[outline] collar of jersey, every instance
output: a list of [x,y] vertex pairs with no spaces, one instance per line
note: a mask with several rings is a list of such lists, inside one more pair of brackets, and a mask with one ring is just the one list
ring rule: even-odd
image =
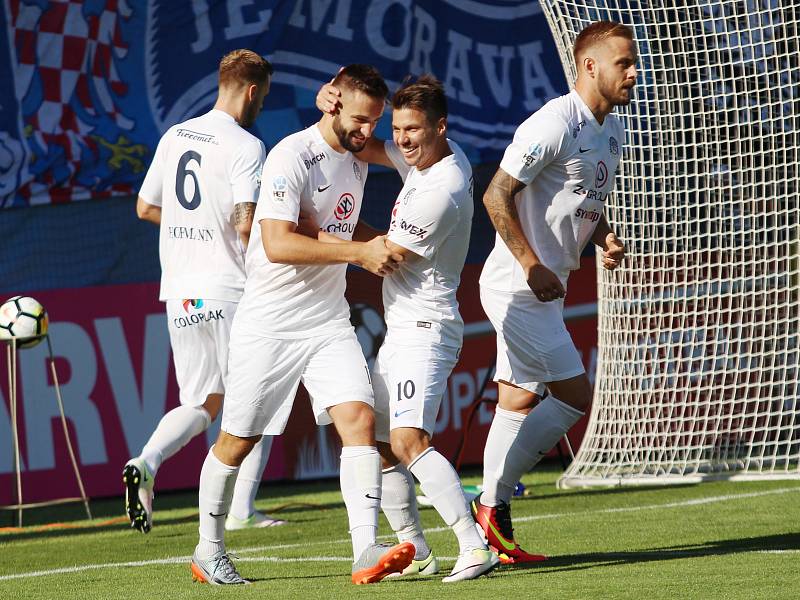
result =
[[592,126],[597,132],[603,132],[605,125],[608,121],[605,119],[602,125],[598,123],[594,115],[578,92],[574,88],[570,93],[578,104],[580,112],[585,118],[588,124]]
[[235,118],[226,112],[218,109],[212,109],[208,114],[217,118],[223,119],[236,124]]
[[341,153],[332,148],[325,140],[317,124],[315,124],[310,127],[312,134],[316,142],[323,146],[330,158],[343,161],[351,157],[352,153],[348,151]]

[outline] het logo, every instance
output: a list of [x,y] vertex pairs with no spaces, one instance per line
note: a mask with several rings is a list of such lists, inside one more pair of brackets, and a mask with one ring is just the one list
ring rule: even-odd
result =
[[523,156],[523,160],[526,167],[529,167],[535,162],[539,159],[543,152],[542,144],[536,143],[532,143],[529,147],[526,154]]
[[355,201],[353,195],[349,193],[343,193],[340,197],[334,210],[334,215],[336,219],[341,221],[346,220],[353,214],[355,206]]

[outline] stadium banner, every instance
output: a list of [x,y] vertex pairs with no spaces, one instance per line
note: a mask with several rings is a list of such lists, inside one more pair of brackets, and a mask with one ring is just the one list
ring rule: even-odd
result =
[[[88,495],[95,497],[114,496],[122,493],[121,470],[127,459],[138,454],[165,412],[178,405],[178,389],[174,374],[164,305],[158,301],[158,284],[149,283],[29,292],[47,308],[51,320],[50,333],[68,426]],[[47,359],[47,344],[19,351],[17,390],[18,420],[21,449],[23,499],[28,503],[79,495],[70,463]],[[481,403],[467,432],[466,427],[471,405],[493,363],[495,348],[493,332],[480,306],[477,289],[480,265],[468,265],[463,273],[459,299],[467,330],[462,356],[449,381],[436,424],[434,444],[444,455],[452,458],[466,432],[463,464],[480,464],[493,409],[492,403]],[[301,389],[285,434],[275,439],[264,479],[304,479],[335,476],[338,472],[340,448],[333,427],[316,427],[305,394]],[[384,333],[379,279],[363,271],[351,270],[348,275],[349,298],[359,340],[367,356],[373,360]],[[594,259],[585,257],[583,268],[572,276],[566,310],[587,315],[567,323],[591,376],[596,358],[595,276]],[[157,477],[156,491],[196,488],[205,454],[218,433],[218,421],[162,465]],[[0,505],[15,502],[8,382],[4,373],[0,378]],[[585,422],[571,432],[572,447],[577,449]],[[483,396],[496,399],[496,386],[490,385]]]
[[[276,67],[272,88],[254,132],[269,146],[320,118],[314,104],[316,90],[345,64],[359,62],[377,65],[393,89],[408,74],[433,73],[445,83],[450,103],[449,135],[467,147],[472,162],[497,161],[517,126],[547,100],[567,91],[554,43],[538,3],[526,0],[178,0],[4,0],[0,21],[0,64],[9,84],[0,87],[0,208],[55,203],[136,194],[160,136],[169,126],[209,110],[216,97],[218,59],[232,49],[249,47],[268,57]],[[389,118],[384,118],[378,131],[384,138],[390,135]]]

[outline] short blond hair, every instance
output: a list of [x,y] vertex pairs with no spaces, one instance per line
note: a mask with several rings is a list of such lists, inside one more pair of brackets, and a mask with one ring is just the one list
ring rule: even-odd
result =
[[233,84],[246,85],[254,84],[259,86],[265,84],[273,72],[273,67],[269,62],[257,53],[248,49],[238,49],[228,53],[221,59],[219,67],[219,86],[228,86]]
[[573,49],[573,55],[576,65],[580,62],[580,58],[591,47],[600,42],[612,37],[622,37],[631,41],[635,39],[631,28],[618,22],[610,21],[597,21],[584,28],[578,35],[575,41]]

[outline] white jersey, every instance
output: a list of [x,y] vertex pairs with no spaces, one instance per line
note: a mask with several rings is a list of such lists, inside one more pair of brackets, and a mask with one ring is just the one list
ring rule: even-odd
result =
[[[620,158],[624,132],[621,122],[613,115],[607,115],[601,126],[575,90],[568,94],[552,100],[520,125],[504,155],[500,168],[527,186],[514,197],[525,236],[542,263],[557,275],[565,286],[570,271],[579,269],[582,250],[590,239],[604,210],[604,203],[612,189]],[[483,268],[480,284],[491,289],[514,293],[531,293],[523,270],[500,236],[496,234],[496,243]]]
[[258,198],[261,169],[266,155],[263,143],[238,125],[233,117],[223,111],[214,110],[170,128],[161,139],[139,194],[146,203],[161,207],[161,217],[159,250],[162,271],[160,299],[208,299],[238,301],[243,291],[245,278],[244,249],[233,222],[234,204],[239,203],[255,203]]
[[269,262],[263,247],[259,222],[264,219],[277,219],[297,223],[300,209],[310,214],[323,230],[345,240],[350,240],[359,218],[368,165],[349,152],[338,153],[325,142],[317,124],[280,140],[267,156],[262,176],[263,182],[246,259],[247,279],[237,318],[254,325],[263,336],[277,338],[303,338],[326,334],[338,329],[351,328],[349,306],[344,297],[346,264],[324,265],[289,265]]
[[389,240],[417,254],[420,258],[405,262],[383,282],[383,298],[388,336],[417,337],[460,348],[463,332],[463,321],[459,313],[456,295],[469,244],[473,211],[473,181],[470,163],[458,145],[449,141],[453,153],[421,172],[406,164],[399,149],[389,140],[385,146],[387,154],[404,179],[404,185],[394,205],[388,233]]

